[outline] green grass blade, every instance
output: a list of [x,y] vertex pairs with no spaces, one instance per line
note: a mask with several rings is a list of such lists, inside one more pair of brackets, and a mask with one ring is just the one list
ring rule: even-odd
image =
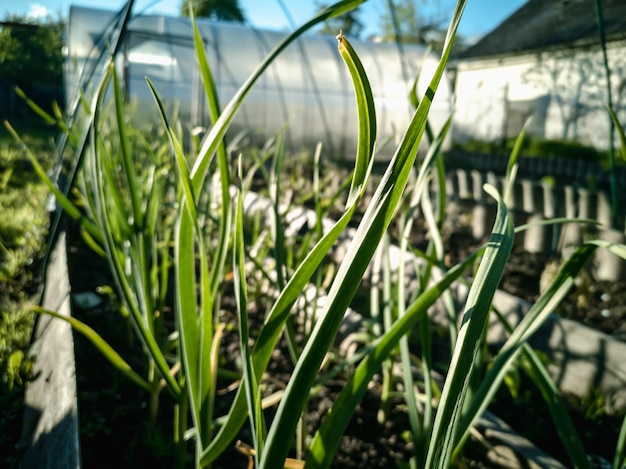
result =
[[204,137],[199,153],[191,173],[196,193],[203,184],[209,164],[210,159],[221,143],[227,129],[249,93],[256,82],[277,56],[291,43],[312,27],[322,22],[340,15],[352,10],[366,0],[343,0],[324,9],[314,17],[291,33],[272,50],[265,59],[250,76],[225,107],[219,118],[214,124],[209,134]]
[[[419,145],[426,126],[428,114],[435,92],[442,77],[450,53],[451,41],[449,41],[426,94],[415,113],[399,147],[381,181],[366,211],[332,285],[323,311],[304,349],[277,410],[276,418],[269,431],[265,450],[260,463],[260,469],[280,467],[284,463],[289,447],[284,442],[293,435],[300,415],[320,365],[335,336],[344,314],[360,283],[363,275],[399,204],[416,157]],[[458,27],[464,2],[460,0],[461,7],[453,18],[451,26],[453,37]]]
[[[480,417],[494,397],[507,371],[530,338],[547,319],[569,291],[574,283],[574,279],[588,261],[595,250],[596,246],[592,244],[585,244],[578,247],[567,261],[561,268],[553,281],[548,288],[535,303],[512,333],[492,363],[470,403],[463,415],[459,427],[460,442],[464,440],[476,419]],[[528,347],[525,352],[533,364],[534,374],[541,385],[542,393],[551,396],[547,402],[552,414],[557,416],[561,424],[556,426],[564,436],[562,440],[576,467],[586,467],[586,458],[582,446],[568,417],[563,417],[564,410],[560,408],[562,404],[557,402],[558,396],[548,391],[549,386],[544,377],[543,367],[536,359],[534,352]]]
[[131,153],[130,142],[129,142],[124,113],[124,101],[122,95],[122,91],[117,73],[114,67],[112,71],[113,81],[113,90],[115,105],[117,123],[117,127],[121,151],[122,155],[123,171],[127,183],[132,205],[132,223],[138,231],[143,227],[143,208],[141,204],[142,194],[142,190],[138,183],[133,159]]
[[106,89],[103,85],[99,90],[94,108],[93,123],[91,131],[91,155],[92,159],[91,172],[92,170],[91,181],[94,185],[94,209],[102,229],[103,244],[105,248],[112,275],[120,294],[126,302],[140,337],[148,352],[148,358],[153,360],[162,377],[175,398],[180,395],[180,386],[176,380],[171,374],[167,363],[148,321],[144,314],[148,315],[153,313],[145,309],[147,305],[142,301],[141,292],[137,290],[131,282],[135,280],[132,273],[128,276],[122,254],[114,236],[111,224],[115,214],[109,213],[105,191],[106,177],[102,168],[103,162],[97,151],[98,145],[98,128],[95,124],[100,122],[102,103]]
[[[311,250],[303,262],[299,265],[270,311],[255,343],[252,357],[255,372],[258,380],[269,363],[272,353],[275,348],[289,314],[291,308],[335,242],[344,231],[352,217],[357,207],[359,199],[349,206],[338,221],[328,232]],[[246,407],[245,396],[240,389],[230,410],[226,422],[212,441],[210,447],[205,450],[200,461],[203,466],[209,464],[222,453],[235,437],[246,417]],[[365,181],[360,184],[365,187]]]
[[404,315],[399,318],[388,331],[369,347],[368,352],[346,384],[313,439],[306,462],[306,467],[315,468],[326,468],[330,466],[336,449],[356,407],[361,400],[373,375],[379,371],[382,363],[397,345],[401,338],[409,332],[427,312],[430,307],[440,298],[442,294],[455,281],[460,278],[465,270],[474,263],[476,258],[483,250],[479,250],[446,273],[439,282],[419,296],[407,309]]
[[[378,284],[372,288],[377,295],[382,289],[382,296],[377,303],[380,303],[378,312],[376,317],[379,335],[390,329],[396,312],[392,300],[392,290],[391,271],[389,251],[390,238],[388,230],[384,235],[382,240],[376,253],[376,257],[380,259],[380,265],[378,266],[379,274],[382,278],[382,286],[379,281],[371,282]],[[383,363],[381,369],[382,380],[381,385],[380,404],[377,415],[377,422],[382,423],[388,420],[391,407],[391,402],[390,397],[394,389],[393,380],[393,363],[395,357],[386,359]],[[370,301],[372,313],[371,315],[374,319],[374,302]],[[377,265],[374,257],[373,266]]]
[[[92,199],[90,202],[94,208],[96,203],[93,197],[97,197],[97,194],[91,197],[93,190],[98,182],[94,182],[101,173],[104,179],[104,186],[110,188],[106,194],[107,198],[103,205],[107,207],[107,211],[110,215],[111,228],[114,239],[119,240],[130,237],[132,231],[130,225],[133,216],[132,209],[128,211],[124,193],[118,190],[119,168],[119,160],[112,154],[112,150],[102,143],[101,139],[95,140],[92,145],[93,153],[98,160],[99,172],[94,173],[92,180],[93,186],[89,188],[85,187]],[[85,159],[85,167],[89,162],[90,158]],[[101,217],[96,217],[97,222],[101,223]],[[94,130],[94,136],[98,132]]]
[[[190,176],[184,151],[174,129],[169,123],[163,105],[150,80],[147,81],[152,91],[173,148],[184,195],[181,201],[181,211],[179,221],[176,227],[176,290],[178,294],[176,313],[180,332],[181,353],[187,375],[190,398],[190,407],[199,438],[198,444],[202,448],[208,444],[212,430],[213,413],[210,405],[213,379],[209,365],[213,343],[213,307],[228,247],[228,242],[230,218],[228,209],[221,222],[220,237],[216,254],[217,260],[213,269],[209,269],[208,252],[206,248],[197,210],[197,196]],[[199,291],[201,315],[197,316],[198,306],[196,300],[196,257],[196,253],[200,263],[199,273],[200,277]],[[224,204],[229,207],[228,202]]]
[[[425,429],[430,417],[432,409],[431,402],[432,391],[430,386],[429,380],[425,380],[424,386],[425,406],[424,419],[422,421],[414,391],[415,382],[412,371],[408,337],[404,336],[399,341],[402,370],[402,375],[404,390],[404,397],[407,407],[412,440],[415,447],[414,453],[416,460],[417,467],[421,467],[425,459],[426,449],[428,445],[427,433]],[[424,376],[430,376],[430,360],[424,360],[424,365],[421,372],[429,372]]]
[[[82,164],[90,135],[91,129],[94,123],[94,116],[91,112],[95,105],[90,107],[84,97],[82,90],[77,90],[77,94],[80,99],[75,100],[75,104],[72,105],[71,114],[68,121],[68,125],[63,124],[62,128],[73,127],[74,123],[78,114],[78,104],[81,103],[85,112],[88,117],[87,122],[83,125],[83,130],[79,138],[70,133],[66,133],[61,136],[61,141],[59,145],[59,155],[62,155],[68,140],[76,144],[77,149],[69,170],[66,181],[62,190],[63,194],[67,197],[71,190],[75,185],[78,172]],[[132,16],[132,11],[135,1],[133,0],[128,0],[122,10],[117,24],[117,28],[112,36],[108,50],[113,57],[118,53],[125,37],[128,25]],[[98,85],[97,92],[93,99],[93,103],[97,102],[102,90],[107,88],[110,77],[110,73],[105,73]],[[53,237],[54,236],[60,223],[63,212],[58,210],[51,224],[50,230]],[[47,259],[50,254],[49,250],[46,254]],[[104,50],[99,58],[104,57]],[[49,243],[50,247],[54,243]]]
[[357,151],[355,162],[355,173],[349,193],[348,204],[361,193],[362,188],[354,184],[366,180],[365,174],[368,169],[373,152],[377,131],[375,106],[370,84],[362,64],[351,44],[341,32],[337,37],[339,52],[347,67],[352,78],[358,110],[359,120]]
[[233,259],[234,287],[239,323],[240,347],[242,363],[243,381],[252,433],[257,460],[262,451],[265,425],[262,421],[262,415],[258,412],[261,398],[258,381],[253,369],[249,344],[249,336],[247,310],[247,301],[245,267],[244,234],[243,225],[243,199],[240,191],[237,195],[236,217],[236,228],[234,233],[233,248],[234,252]]
[[507,164],[505,179],[505,189],[503,198],[506,204],[511,203],[512,194],[515,178],[516,180],[519,165],[518,160],[527,129],[531,122],[531,118],[528,118],[517,138]]
[[[295,31],[279,44],[258,67],[231,100],[213,126],[209,134],[204,137],[198,156],[190,174],[192,182],[193,193],[198,194],[203,184],[212,156],[221,144],[226,130],[254,84],[266,69],[285,47],[304,32],[320,22],[349,11],[364,0],[346,0],[327,8],[311,20]],[[181,226],[188,222],[189,218],[183,217],[181,221]],[[222,176],[223,191],[228,181]],[[204,320],[204,327],[209,327],[208,320]],[[202,458],[205,462],[210,451]],[[216,280],[213,285],[218,285]]]
[[589,243],[606,249],[615,255],[625,260],[626,260],[626,245],[617,243],[613,243],[606,241],[597,239],[599,240],[593,240],[589,241]]
[[[221,215],[219,232],[218,249],[215,256],[211,276],[211,296],[215,297],[223,276],[224,267],[227,255],[228,239],[230,235],[231,217],[229,186],[231,182],[228,157],[224,140],[222,135],[217,148],[217,158],[220,175],[221,191]],[[195,50],[203,83],[209,106],[209,111],[212,123],[217,122],[221,114],[221,108],[212,71],[206,56],[203,40],[193,14],[193,8],[189,8],[193,26]]]
[[[209,111],[212,122],[214,122],[219,118],[221,111],[217,90],[210,65],[206,56],[204,41],[197,25],[192,7],[189,10],[193,27],[195,51],[203,83],[205,93],[209,106]],[[224,142],[223,139],[220,145],[221,150],[226,154]]]
[[[422,67],[425,61],[432,50],[432,46],[428,46],[425,50],[414,80],[409,93],[409,100],[412,106],[416,109],[419,105],[419,101],[418,90],[417,86],[419,81],[420,76],[422,72]],[[434,141],[435,137],[429,122],[427,122],[425,130],[428,140],[429,145]]]
[[48,176],[46,172],[40,164],[35,156],[26,145],[12,126],[6,121],[3,122],[8,131],[19,144],[28,158],[37,174],[46,185],[64,211],[75,221],[80,221],[93,238],[100,242],[102,239],[99,229],[89,220],[84,218],[79,210],[54,183]]
[[196,298],[197,294],[196,263],[194,246],[195,244],[193,227],[190,211],[186,207],[178,221],[175,236],[175,249],[174,253],[175,269],[174,283],[176,295],[176,314],[177,328],[179,332],[180,350],[190,401],[190,408],[194,425],[198,432],[201,427],[201,420],[200,375],[199,366],[200,342],[201,336],[198,323]]
[[[400,258],[402,259],[409,248],[409,241],[420,199],[425,206],[423,211],[431,234],[433,247],[438,259],[443,259],[443,242],[435,221],[427,189],[427,176],[440,153],[441,146],[446,137],[451,125],[452,115],[445,123],[437,137],[431,144],[425,158],[420,167],[417,180],[412,194],[400,244]],[[414,386],[408,342],[408,337],[403,337],[400,342],[401,356],[403,367],[403,374],[405,397],[409,411],[409,417],[418,467],[424,464],[430,431],[432,411],[431,399],[432,391],[429,379],[424,382],[425,406],[423,418],[420,418],[414,393],[407,390],[412,390]],[[422,371],[425,376],[430,376],[430,334],[428,320],[426,317],[420,324],[420,335],[422,339]],[[404,315],[406,307],[405,286],[404,282],[398,282],[397,290],[398,316]],[[425,275],[421,276],[423,284],[430,279],[431,264],[427,264]],[[398,267],[398,278],[405,278],[405,263],[401,262]],[[443,295],[449,295],[447,290]],[[446,205],[441,203],[442,208]],[[418,268],[416,264],[416,273]]]
[[436,414],[426,465],[429,468],[448,468],[459,430],[459,422],[470,380],[479,351],[482,336],[487,324],[492,300],[512,248],[514,231],[506,206],[497,191],[489,185],[484,189],[498,201],[498,212],[491,237],[477,271],[470,289],[456,345],[443,389],[441,401]]
[[616,447],[616,451],[613,463],[613,469],[623,469],[626,465],[626,414],[625,416],[619,433],[618,440]]
[[[146,78],[149,87],[156,102],[161,118],[166,129],[173,149],[185,197],[184,201],[191,214],[192,220],[198,220],[198,215],[196,209],[196,194],[193,189],[186,158],[184,152],[182,145],[179,141],[173,128],[170,124],[163,104],[156,91],[150,79]],[[194,226],[198,235],[201,236],[201,230],[197,222]]]
[[608,107],[608,110],[613,121],[616,129],[618,130],[618,134],[620,139],[620,146],[623,159],[626,161],[626,135],[624,129],[619,120],[616,114],[611,107]]
[[419,64],[418,69],[409,92],[409,100],[411,104],[414,108],[417,108],[419,104],[418,88],[418,84],[422,71],[423,65],[428,57],[432,51],[432,47],[428,46],[424,52],[421,60]]
[[[358,188],[349,199],[346,210],[342,216],[326,235],[319,240],[302,263],[298,266],[269,313],[257,340],[252,355],[252,360],[257,379],[259,379],[266,368],[289,314],[290,309],[332,246],[347,226],[355,211],[358,203],[364,192],[373,164],[373,155],[359,152],[360,164],[364,164],[367,169],[353,173],[352,188]],[[201,465],[210,464],[218,455],[222,453],[235,436],[246,418],[245,397],[239,390],[225,423],[202,456]],[[361,2],[341,2],[333,8],[338,8],[336,12],[340,11],[344,12]],[[372,98],[366,98],[367,94],[372,95],[368,85],[364,85],[362,89],[364,98],[357,102],[365,105]],[[370,121],[376,116],[368,109],[358,115]],[[328,10],[308,23],[309,27],[327,17]],[[364,148],[372,148],[372,144]],[[370,133],[369,139],[374,138]]]
[[598,226],[602,224],[599,221],[592,219],[574,218],[560,217],[548,219],[532,222],[533,223],[519,225],[515,227],[515,234],[526,230],[531,227],[538,226],[547,226],[552,225],[569,223],[586,224]]
[[134,371],[130,365],[94,330],[84,323],[73,317],[60,314],[56,312],[39,307],[33,307],[33,311],[39,314],[45,314],[62,320],[70,324],[73,329],[78,332],[90,341],[103,356],[118,370],[131,380],[147,391],[151,393],[151,388],[150,384]]
[[93,238],[89,232],[84,229],[81,229],[81,237],[85,243],[87,247],[93,251],[99,256],[106,258],[106,252],[98,242]]
[[[436,211],[433,211],[437,216],[433,223],[429,223],[429,232],[431,233],[433,248],[436,255],[439,267],[445,271],[446,270],[445,255],[441,232],[446,215],[447,199],[447,195],[445,190],[440,189],[438,192]],[[443,299],[449,323],[448,328],[450,339],[450,345],[453,350],[456,343],[457,335],[458,313],[452,293],[448,290],[443,294]],[[436,178],[438,188],[444,188],[446,184],[446,173],[443,155],[439,154],[439,157],[435,159],[435,165],[433,178]],[[424,197],[422,202],[431,202],[428,198]],[[434,145],[439,144],[436,138]],[[453,117],[450,116],[450,123]],[[429,405],[429,408],[433,406]]]
[[[108,214],[103,184],[104,177],[100,161],[94,152],[95,163],[94,168],[95,173],[93,180],[96,184],[95,190],[97,194],[96,199],[98,215],[102,226],[104,245],[112,274],[119,291],[128,305],[134,323],[141,339],[148,351],[148,355],[154,362],[172,394],[176,397],[180,395],[180,386],[171,374],[168,365],[152,331],[143,316],[136,294],[138,294],[131,284],[125,270],[124,261],[113,236],[110,217],[114,215]],[[98,138],[95,128],[94,130],[94,139]],[[152,311],[145,311],[146,314],[152,314]]]
[[552,417],[556,429],[562,443],[565,448],[572,463],[572,467],[579,469],[587,469],[592,467],[583,445],[577,433],[576,428],[569,415],[566,405],[561,397],[557,388],[544,364],[531,347],[525,343],[521,348],[523,353],[527,360],[527,372],[540,391]]
[[287,250],[285,245],[284,228],[280,211],[281,175],[284,152],[282,135],[279,134],[276,151],[272,160],[272,166],[269,178],[269,192],[272,203],[272,215],[271,228],[273,240],[273,254],[275,261],[277,286],[280,291],[285,287],[285,275],[287,275]]
[[[272,205],[270,228],[272,239],[272,253],[275,261],[274,266],[274,270],[276,274],[275,281],[276,288],[281,291],[285,288],[285,284],[288,279],[290,274],[289,270],[293,261],[290,262],[285,237],[285,230],[280,208],[281,202],[280,195],[282,192],[281,181],[282,165],[284,157],[283,135],[279,134],[275,152],[272,159],[272,164],[268,179],[269,189],[269,195]],[[291,359],[295,363],[299,355],[298,345],[292,318],[288,318],[284,332],[284,334]]]
[[17,95],[26,102],[27,105],[48,124],[57,124],[57,119],[52,116],[44,110],[27,96],[22,89],[15,85],[14,90]]

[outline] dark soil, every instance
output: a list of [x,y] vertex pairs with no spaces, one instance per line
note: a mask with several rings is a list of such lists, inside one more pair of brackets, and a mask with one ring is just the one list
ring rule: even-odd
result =
[[[81,453],[83,467],[136,467],[139,463],[146,467],[172,467],[172,400],[164,392],[162,396],[161,421],[149,423],[148,404],[148,394],[116,370],[90,342],[80,334],[74,333],[78,395],[78,407]],[[103,296],[100,306],[84,309],[73,303],[73,315],[97,331],[132,367],[140,372],[146,368],[142,350],[128,320],[121,315],[112,297]],[[79,233],[71,230],[68,236],[68,266],[73,293],[94,292],[98,287],[113,286],[106,261],[95,254],[81,242]]]
[[[622,340],[626,337],[626,281],[608,281],[594,280],[589,271],[583,271],[571,292],[559,306],[556,312],[562,317],[575,320],[592,328]],[[557,256],[547,254],[523,252],[520,248],[515,248],[511,260],[507,266],[501,288],[532,303],[540,296],[539,280],[543,271],[550,262],[560,262]]]
[[[614,282],[595,280],[589,269],[585,269],[579,276],[575,285],[555,312],[562,317],[574,320],[621,340],[626,339],[626,278]],[[548,266],[561,264],[562,260],[559,255],[552,253],[532,253],[524,251],[520,244],[514,244],[511,255],[505,269],[499,288],[532,304],[539,298],[541,277]],[[449,265],[454,265],[481,245],[480,241],[474,240],[469,229],[461,227],[444,240],[445,250],[449,257]],[[425,237],[422,233],[422,243],[425,248]]]
[[[160,467],[172,467],[172,399],[164,392],[161,398],[160,419],[150,424],[147,417],[147,394],[115,371],[86,340],[76,334],[76,348],[82,459],[84,467]],[[392,407],[391,418],[381,425],[376,418],[380,402],[380,383],[374,382],[359,406],[340,444],[333,466],[339,468],[377,468],[400,467],[412,456],[413,448],[407,437],[408,417],[401,403]],[[560,313],[609,333],[622,326],[626,312],[626,282],[608,284],[595,282],[592,289],[588,284],[581,284],[581,291],[573,291],[560,308]],[[563,461],[567,461],[540,396],[529,386],[522,383],[520,396],[514,400],[504,389],[492,407],[494,411],[520,432],[541,442],[539,446]],[[142,352],[127,321],[118,313],[112,299],[106,298],[101,306],[87,310],[76,308],[75,315],[99,332],[131,363],[139,369],[144,366]],[[525,253],[515,248],[500,287],[531,302],[539,295],[539,277],[554,256]],[[68,253],[73,291],[93,291],[97,286],[111,285],[106,263],[88,250],[73,236]],[[575,412],[573,418],[583,429],[581,436],[589,453],[611,460],[620,420],[602,415],[589,419]],[[312,434],[342,388],[344,381],[339,377],[310,400],[307,416],[307,431]],[[269,369],[272,379],[269,391],[285,386],[293,367],[283,343],[275,354]],[[478,244],[465,232],[461,230],[446,240],[451,263],[463,257]],[[222,367],[236,371],[239,360],[237,334],[233,331],[224,335],[222,343]],[[232,447],[213,466],[217,468],[247,468],[248,459]],[[219,382],[217,415],[225,414],[234,396],[229,381]],[[484,452],[480,447],[470,446],[465,458],[460,463],[460,467],[490,467],[479,462]],[[239,439],[249,443],[250,437],[245,424]],[[591,295],[584,309],[579,298],[580,294]],[[607,308],[613,312],[608,322],[601,310]],[[263,317],[262,305],[258,305],[257,317]],[[272,417],[272,410],[265,415],[269,421]]]

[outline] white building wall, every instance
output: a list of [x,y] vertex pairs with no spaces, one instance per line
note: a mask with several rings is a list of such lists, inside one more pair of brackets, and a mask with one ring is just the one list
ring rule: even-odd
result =
[[[596,50],[569,49],[517,56],[463,61],[458,64],[456,76],[456,108],[454,124],[454,138],[460,142],[472,139],[491,141],[515,136],[529,115],[533,115],[533,122],[528,133],[550,139],[563,139],[574,140],[603,149],[608,147],[609,138],[605,72],[601,52]],[[626,121],[626,44],[611,44],[608,50],[614,107],[622,121]]]

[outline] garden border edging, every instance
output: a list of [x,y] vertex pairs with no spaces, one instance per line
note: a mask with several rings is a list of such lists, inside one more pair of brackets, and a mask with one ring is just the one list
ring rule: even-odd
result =
[[[35,355],[34,370],[34,379],[27,384],[25,395],[25,406],[22,442],[28,446],[21,461],[20,468],[52,469],[60,467],[69,469],[80,468],[80,453],[74,347],[71,324],[46,315],[40,315],[37,319],[30,353]],[[46,269],[42,307],[67,316],[71,316],[70,291],[66,247],[66,231],[59,231],[54,243]]]

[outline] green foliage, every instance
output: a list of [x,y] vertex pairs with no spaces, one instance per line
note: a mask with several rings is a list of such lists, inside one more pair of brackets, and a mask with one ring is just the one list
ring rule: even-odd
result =
[[[23,399],[24,385],[32,376],[32,361],[28,352],[34,321],[29,305],[36,303],[40,282],[39,261],[44,253],[48,218],[45,206],[47,191],[44,184],[36,175],[18,147],[1,127],[0,132],[0,426],[0,455],[0,466],[17,467],[18,457],[15,447],[20,436],[23,413]],[[28,127],[22,125],[21,129],[30,145],[36,150],[40,160],[47,169],[50,165],[54,148],[48,140],[52,135],[48,129]]]
[[437,50],[442,50],[445,37],[446,29],[443,18],[439,18],[429,17],[423,14],[419,4],[425,4],[424,0],[417,2],[413,0],[387,0],[387,7],[380,18],[380,26],[383,40],[387,41],[420,44],[433,46]]
[[[355,9],[333,19],[326,21],[318,31],[320,34],[337,35],[339,31],[343,31],[343,34],[350,38],[357,39],[361,37],[364,27],[364,25],[359,16],[359,11],[357,7]],[[327,8],[328,4],[316,1],[316,6],[320,11]]]
[[425,21],[416,3],[410,0],[400,0],[395,2],[391,1],[387,2],[388,7],[380,19],[383,38],[388,41],[401,40],[401,42],[425,44],[424,34],[428,31],[429,27],[425,25]]
[[31,314],[26,305],[33,300],[24,295],[14,294],[11,302],[3,301],[0,306],[2,312],[0,318],[0,365],[1,381],[0,392],[10,391],[15,387],[22,387],[29,377],[30,361],[26,354],[34,322]]
[[[48,218],[45,208],[47,190],[41,180],[32,172],[30,164],[24,158],[18,147],[1,132],[0,137],[0,180],[2,185],[0,189],[0,306],[2,314],[0,321],[0,371],[4,369],[5,362],[14,349],[27,347],[33,319],[25,316],[25,308],[23,304],[28,301],[28,292],[35,293],[39,273],[35,270],[42,255],[47,228]],[[37,149],[43,166],[49,167],[53,148],[47,145],[45,137],[49,133],[40,133],[43,137],[28,137],[29,142]],[[35,134],[40,131],[32,128],[31,133]]]
[[50,18],[36,19],[24,16],[13,15],[5,18],[5,24],[0,31],[0,78],[23,89],[27,92],[38,86],[60,86],[62,81],[63,51],[63,21]]
[[522,149],[523,155],[531,157],[552,157],[554,156],[575,159],[580,159],[595,162],[604,161],[607,153],[598,151],[592,147],[581,144],[577,142],[560,140],[551,140],[539,138],[529,138],[527,142]]
[[[577,142],[566,140],[557,140],[547,139],[540,137],[530,136],[525,139],[520,152],[522,156],[531,158],[552,157],[579,159],[592,162],[607,162],[607,153],[599,151],[592,147]],[[454,148],[463,151],[487,154],[499,154],[506,155],[512,150],[516,139],[509,139],[504,142],[500,141],[492,141],[472,140],[462,143],[456,143]]]
[[195,17],[204,17],[216,20],[240,22],[244,23],[245,19],[244,12],[239,4],[239,0],[183,0],[181,4],[180,11],[181,16],[191,16],[191,8]]
[[505,147],[501,141],[492,141],[474,140],[470,140],[462,143],[458,142],[454,142],[454,149],[475,153],[492,154],[497,154],[501,153],[505,151]]

